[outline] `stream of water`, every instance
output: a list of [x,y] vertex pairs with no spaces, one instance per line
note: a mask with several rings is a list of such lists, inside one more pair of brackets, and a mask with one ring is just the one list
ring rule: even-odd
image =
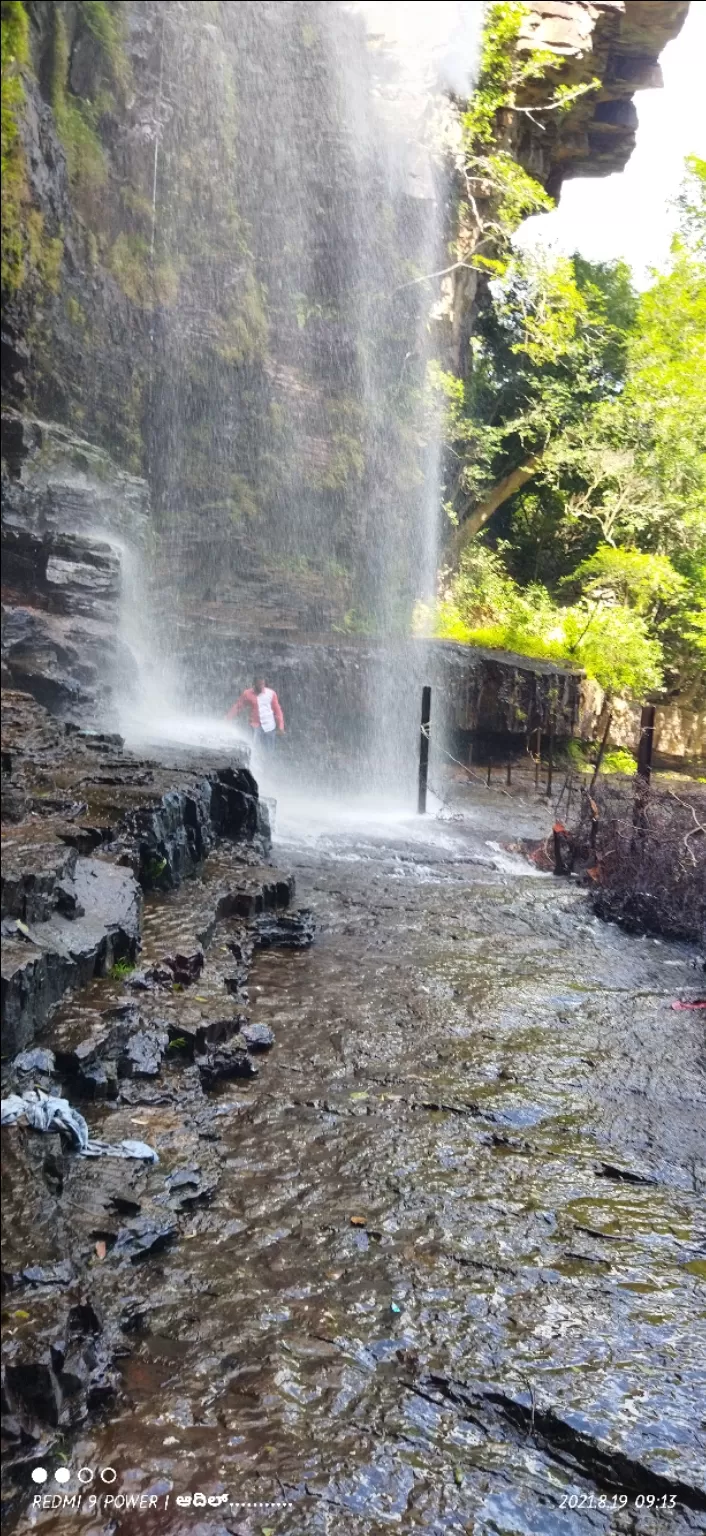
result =
[[[376,1536],[385,1531],[520,1536],[704,1530],[706,1494],[698,1404],[704,1361],[702,1196],[704,1088],[697,1071],[699,1014],[672,1010],[672,999],[696,994],[695,959],[689,950],[631,938],[595,920],[583,894],[498,851],[510,832],[537,830],[537,811],[482,795],[452,825],[414,818],[380,805],[331,814],[300,802],[278,806],[276,857],[297,873],[298,900],[314,909],[319,930],[311,950],[261,953],[250,978],[250,1018],[272,1026],[277,1042],[253,1084],[225,1084],[205,1120],[193,1097],[187,1068],[176,1063],[130,1107],[92,1113],[103,1134],[142,1136],[158,1148],[161,1162],[147,1182],[157,1204],[172,1173],[196,1167],[218,1187],[185,1217],[178,1246],[123,1275],[118,1305],[135,1347],[123,1366],[124,1405],[67,1447],[73,1490],[78,1467],[113,1466],[118,1478],[90,1531],[298,1536]],[[227,855],[218,854],[199,880],[147,906],[144,962],[179,942]],[[199,985],[199,1008],[222,994],[228,923],[215,930]],[[76,1529],[76,1515],[37,1512],[21,1525],[63,1536]],[[93,1286],[109,1285],[110,1259],[93,1265]],[[145,1509],[130,1514],[126,1496],[147,1495]]]

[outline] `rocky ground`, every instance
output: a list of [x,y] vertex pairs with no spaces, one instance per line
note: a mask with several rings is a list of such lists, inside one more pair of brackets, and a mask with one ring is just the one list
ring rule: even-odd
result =
[[[115,1493],[95,1473],[96,1507],[86,1502],[84,1530],[373,1534],[395,1526],[427,1533],[703,1530],[706,1499],[698,1400],[704,1098],[700,1010],[671,1006],[698,1000],[700,977],[694,951],[627,936],[598,920],[568,883],[532,872],[501,846],[538,833],[544,815],[483,791],[468,792],[457,822],[279,806],[274,858],[295,877],[303,914],[291,915],[292,876],[264,862],[253,844],[220,843],[178,889],[147,892],[138,969],[95,980],[65,1000],[38,1041],[44,1057],[14,1062],[12,1086],[58,1084],[88,1119],[91,1135],[139,1138],[156,1149],[158,1164],[77,1157],[58,1136],[4,1130],[10,1191],[4,1303],[9,1397],[8,1528],[74,1530],[79,1468],[115,1467]],[[46,1464],[50,1481],[38,1493],[30,1470]],[[65,1462],[70,1481],[58,1490],[53,1469]]]

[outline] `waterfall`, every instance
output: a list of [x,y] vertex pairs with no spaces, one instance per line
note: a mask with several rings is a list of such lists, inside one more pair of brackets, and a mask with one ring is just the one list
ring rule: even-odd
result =
[[[429,318],[439,289],[432,275],[445,265],[444,218],[453,117],[447,91],[468,94],[483,6],[458,3],[249,3],[207,6],[195,0],[146,0],[140,11],[139,87],[152,101],[153,142],[149,166],[153,381],[147,436],[157,544],[151,604],[162,647],[195,711],[217,711],[228,693],[247,684],[253,664],[277,670],[277,645],[313,640],[360,647],[356,734],[386,784],[400,775],[400,757],[408,760],[412,712],[399,680],[409,678],[410,621],[414,603],[434,591],[440,509],[438,427],[424,381],[434,342]],[[328,683],[330,711],[349,714],[355,704]],[[293,664],[287,678],[295,712],[304,705]]]

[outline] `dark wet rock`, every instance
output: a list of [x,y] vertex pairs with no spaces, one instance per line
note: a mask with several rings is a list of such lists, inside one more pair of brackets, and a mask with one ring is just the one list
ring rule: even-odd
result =
[[183,987],[188,986],[197,981],[203,969],[204,963],[204,951],[200,949],[190,955],[180,954],[165,957],[164,966],[171,972],[173,981]]
[[77,851],[58,843],[9,843],[4,850],[2,873],[0,884],[2,917],[18,918],[26,924],[40,923],[70,898],[76,903],[76,897],[69,885],[76,871]]
[[78,1091],[83,1097],[97,1101],[117,1099],[119,1090],[117,1063],[110,1061],[104,1062],[96,1061],[85,1066],[79,1074]]
[[200,1204],[206,1204],[212,1199],[218,1186],[218,1179],[214,1177],[209,1178],[203,1175],[199,1167],[178,1170],[167,1178],[166,1185],[170,1195],[172,1204],[180,1211],[186,1211]]
[[115,1399],[120,1389],[120,1377],[117,1371],[112,1369],[103,1363],[90,1372],[86,1394],[86,1406],[89,1411],[96,1411],[102,1409]]
[[155,965],[144,970],[137,970],[125,979],[124,986],[130,990],[150,992],[159,989],[172,989],[175,977],[172,970],[165,965]]
[[248,968],[242,967],[236,971],[225,974],[223,978],[223,984],[226,991],[229,995],[235,997],[242,993],[246,985],[248,976]]
[[4,1051],[13,1052],[28,1045],[68,986],[77,987],[107,970],[118,958],[134,958],[139,938],[141,902],[139,887],[131,873],[107,862],[87,859],[76,862],[73,884],[77,899],[86,911],[83,917],[67,918],[56,910],[43,921],[30,924],[31,946],[11,940],[2,948],[2,1042]]
[[313,942],[315,931],[315,920],[312,912],[307,909],[302,909],[291,914],[264,915],[256,918],[252,925],[256,948],[264,949],[277,947],[296,949],[308,948]]
[[293,878],[263,870],[258,874],[245,875],[235,888],[225,892],[219,901],[216,914],[218,921],[230,917],[239,917],[248,921],[257,918],[261,915],[288,906],[293,898],[295,886]]
[[45,1282],[36,1286],[36,1294],[32,1299],[32,1314],[37,1331],[36,1336],[30,1323],[4,1347],[3,1398],[11,1419],[20,1427],[20,1435],[9,1437],[21,1445],[39,1441],[45,1426],[67,1430],[83,1422],[89,1409],[97,1400],[93,1389],[112,1380],[113,1394],[116,1385],[112,1370],[112,1356],[117,1340],[104,1330],[103,1321],[92,1299],[86,1295],[67,1305],[65,1291],[48,1288]]
[[20,1281],[32,1286],[65,1286],[71,1283],[75,1276],[75,1270],[71,1261],[67,1259],[58,1261],[54,1264],[40,1265],[31,1265],[24,1268],[19,1277]]
[[159,1074],[168,1042],[167,1030],[141,1030],[130,1037],[121,1055],[119,1065],[121,1073],[128,1076],[139,1077],[155,1077]]
[[235,769],[228,767],[219,771],[212,790],[211,812],[218,835],[239,840],[244,836],[253,837],[261,830],[261,820],[258,816],[257,783],[246,768]]
[[178,1233],[175,1222],[166,1220],[158,1221],[151,1217],[146,1216],[136,1218],[120,1230],[112,1250],[112,1257],[130,1259],[132,1263],[138,1263],[162,1251],[172,1243]]
[[232,1042],[221,1045],[196,1058],[196,1062],[202,1084],[207,1090],[220,1081],[235,1078],[249,1079],[257,1075],[258,1070],[249,1053],[244,1042],[239,1038]]
[[192,1059],[196,1056],[206,1054],[210,1046],[226,1041],[240,1030],[243,1021],[241,1015],[231,1014],[206,1020],[194,1021],[184,1020],[168,1025],[169,1043],[168,1049],[170,1058],[182,1055]]
[[51,1350],[35,1346],[29,1341],[17,1341],[13,1340],[5,1351],[4,1385],[9,1405],[18,1403],[20,1408],[42,1423],[58,1427],[63,1403],[63,1395],[60,1384],[55,1373]]
[[[158,1076],[168,1043],[168,1031],[165,1025],[145,1020],[136,1001],[130,1000],[112,1007],[95,1016],[94,1026],[85,1037],[70,1044],[63,1044],[61,1030],[55,1040],[58,1069],[73,1080],[74,1091],[96,1099],[117,1097],[120,1082],[133,1078],[153,1078]],[[63,1028],[71,1032],[70,1018]]]
[[145,483],[118,470],[107,455],[61,427],[13,416],[7,423],[15,443],[11,473],[3,478],[2,552],[4,577],[13,605],[4,610],[2,653],[7,676],[12,687],[25,689],[56,714],[92,716],[106,707],[116,682],[126,682],[136,666],[119,636],[118,609],[121,581],[121,557],[115,545],[95,536],[96,528],[129,531],[133,541],[145,526],[147,491]]
[[37,1048],[19,1053],[12,1063],[12,1070],[19,1076],[40,1076],[51,1077],[55,1070],[55,1057],[52,1051],[45,1048],[37,1047]]
[[252,1052],[267,1051],[275,1045],[275,1034],[267,1024],[257,1023],[244,1025],[241,1030],[241,1034],[248,1048]]
[[596,1176],[620,1182],[642,1185],[653,1185],[658,1181],[649,1174],[605,1162],[601,1162],[596,1168]]

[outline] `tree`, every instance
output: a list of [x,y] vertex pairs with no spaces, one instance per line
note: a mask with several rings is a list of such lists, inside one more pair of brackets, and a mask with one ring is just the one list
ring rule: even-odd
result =
[[579,258],[551,263],[517,257],[503,279],[491,285],[489,302],[481,318],[473,345],[473,362],[461,412],[451,427],[451,451],[465,450],[452,488],[451,501],[458,525],[455,546],[457,553],[512,496],[551,465],[553,448],[571,428],[585,421],[587,411],[603,399],[615,397],[622,384],[627,360],[627,325],[631,322],[637,302],[626,265],[620,262],[593,266]]
[[[638,296],[624,262],[593,264],[578,256],[549,264],[518,257],[490,286],[472,347],[472,364],[467,382],[446,376],[448,512],[453,525],[450,553],[457,570],[438,621],[477,638],[484,623],[484,641],[541,654],[577,654],[579,645],[588,669],[619,686],[605,661],[611,643],[633,656],[622,687],[656,689],[663,661],[667,688],[704,691],[706,628],[706,163],[691,156],[679,198],[680,226],[667,268]],[[474,612],[464,571],[478,535],[494,548],[514,592],[513,603],[499,603],[487,621]],[[580,628],[584,612],[590,619],[584,642],[574,636],[572,611]],[[522,612],[522,587],[531,600]],[[571,609],[555,606],[574,597]]]

